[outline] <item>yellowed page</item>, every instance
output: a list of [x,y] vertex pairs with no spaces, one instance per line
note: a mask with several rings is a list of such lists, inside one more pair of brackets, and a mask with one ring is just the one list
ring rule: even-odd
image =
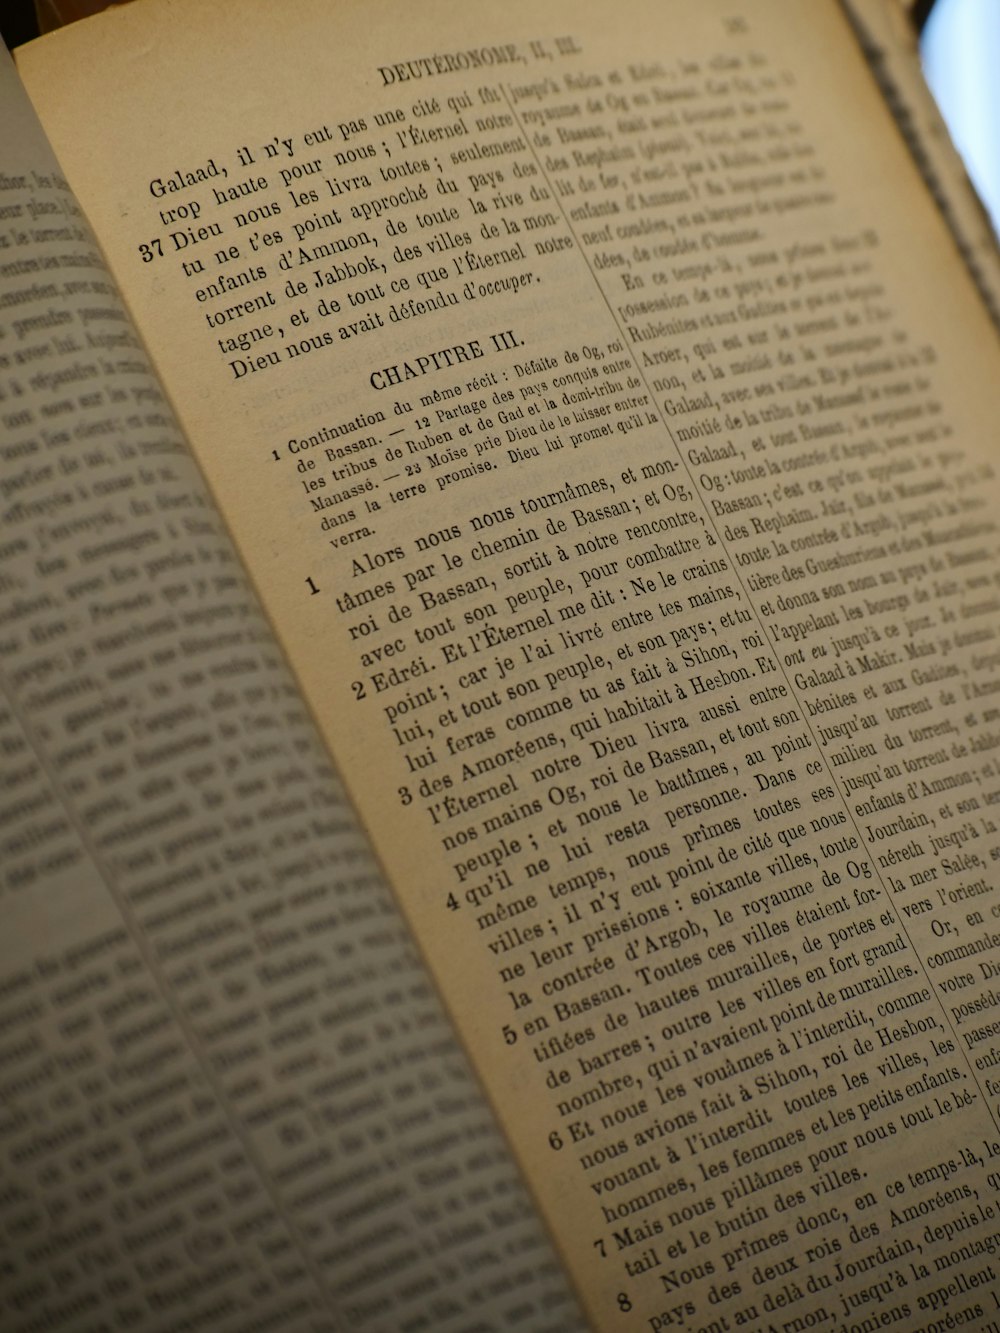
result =
[[245,561],[598,1328],[920,1327],[943,1314],[982,1327],[993,1312],[997,1118],[997,650],[995,425],[1000,379],[995,336],[834,6],[761,3],[741,9],[703,1],[614,6],[142,5],[26,52],[23,73],[118,274]]

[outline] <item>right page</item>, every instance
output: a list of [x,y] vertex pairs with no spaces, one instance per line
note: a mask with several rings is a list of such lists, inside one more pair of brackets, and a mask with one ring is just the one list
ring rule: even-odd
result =
[[291,6],[134,6],[27,53],[21,67],[66,170],[91,216],[233,534],[598,1328],[986,1328],[996,1316],[1000,905],[1000,606],[995,458],[1000,369],[995,333],[834,5],[631,4],[480,7]]

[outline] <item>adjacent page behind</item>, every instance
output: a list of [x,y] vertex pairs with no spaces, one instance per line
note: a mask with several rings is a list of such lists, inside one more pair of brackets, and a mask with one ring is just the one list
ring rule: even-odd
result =
[[1000,251],[992,223],[953,144],[934,97],[924,79],[915,25],[897,0],[844,0],[873,72],[928,185],[944,215],[994,321],[1000,325]]
[[24,53],[24,75],[143,330],[220,507],[598,1328],[836,1328],[995,1324],[998,1134],[998,643],[996,430],[1000,365],[995,332],[836,5],[818,3],[445,6],[181,3],[128,8]]
[[0,1162],[0,1323],[5,1331],[82,1330],[552,1329],[582,1328],[566,1284],[313,728],[83,219],[5,56],[0,76],[0,496]]

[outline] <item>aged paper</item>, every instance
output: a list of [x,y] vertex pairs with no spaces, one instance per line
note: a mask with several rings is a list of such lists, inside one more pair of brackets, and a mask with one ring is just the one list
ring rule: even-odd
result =
[[993,439],[999,377],[995,335],[835,6],[702,4],[477,8],[299,5],[143,6],[26,53],[24,75],[101,239],[297,677],[598,1328],[762,1326],[768,1319],[850,1328],[874,1314],[904,1324],[939,1310],[986,1318],[997,1137],[996,914],[996,482]]

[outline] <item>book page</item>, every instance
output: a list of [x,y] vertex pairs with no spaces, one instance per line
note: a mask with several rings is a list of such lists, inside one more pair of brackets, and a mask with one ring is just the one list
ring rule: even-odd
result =
[[0,1192],[0,1325],[10,1333],[41,1329],[236,1330],[581,1328],[571,1296],[498,1133],[373,861],[81,216],[5,57],[0,108],[0,509],[3,555],[0,589]]
[[100,233],[261,596],[599,1329],[987,1326],[996,1311],[998,825],[996,336],[835,5],[680,3],[479,7],[310,4],[140,6],[25,53],[24,74]]

